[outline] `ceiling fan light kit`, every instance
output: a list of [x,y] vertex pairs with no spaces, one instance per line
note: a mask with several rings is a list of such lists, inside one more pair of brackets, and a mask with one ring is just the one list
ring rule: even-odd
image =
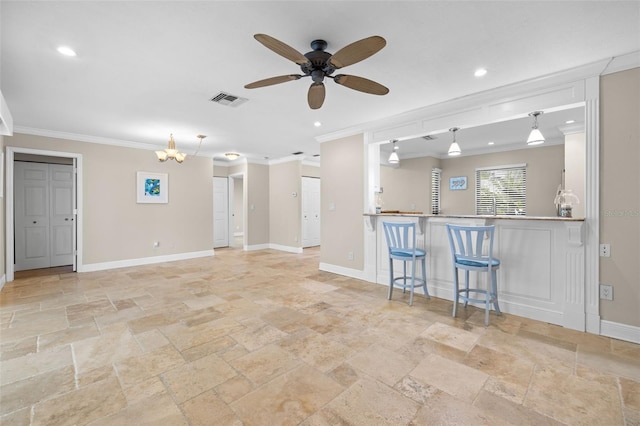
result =
[[326,92],[324,82],[325,78],[333,79],[335,83],[363,93],[379,95],[385,95],[390,91],[386,87],[374,81],[361,77],[342,74],[332,75],[337,69],[360,62],[376,53],[386,45],[385,39],[379,36],[372,36],[352,43],[339,50],[334,54],[326,52],[327,44],[325,40],[318,39],[311,42],[312,51],[303,54],[279,40],[265,34],[255,34],[254,38],[270,50],[299,65],[303,74],[291,74],[273,77],[257,81],[243,86],[248,89],[263,87],[300,79],[304,77],[311,77],[312,82],[309,89],[307,98],[310,109],[318,109],[323,105]]

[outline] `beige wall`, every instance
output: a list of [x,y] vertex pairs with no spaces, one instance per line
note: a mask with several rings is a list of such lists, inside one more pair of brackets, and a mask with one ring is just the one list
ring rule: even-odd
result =
[[[6,175],[5,177],[6,169],[6,165],[2,163],[2,173],[0,176],[2,183],[2,193],[3,195],[0,199],[0,278],[4,277],[6,273],[5,258],[5,213]],[[0,135],[0,152],[5,152],[5,140],[3,135]]]
[[[83,164],[83,206],[83,265],[165,255],[211,250],[213,229],[212,221],[213,207],[211,159],[190,157],[182,165],[172,161],[159,163],[152,151],[111,146],[30,135],[16,134],[4,139],[7,146],[82,154]],[[136,175],[137,171],[168,173],[169,204],[136,204]],[[152,243],[159,240],[160,246],[154,250]]]
[[234,233],[244,233],[244,184],[243,179],[234,179],[233,214],[233,219]]
[[315,166],[307,165],[303,164],[301,167],[301,176],[308,177],[312,177],[319,178],[321,177],[320,172],[320,166]]
[[[352,269],[362,270],[364,266],[363,248],[364,244],[363,206],[364,198],[364,138],[362,134],[322,143],[321,148],[322,163],[321,168],[322,181],[321,188],[321,247],[320,262]],[[353,260],[348,259],[349,252],[354,252]]]
[[[442,176],[441,209],[443,214],[475,214],[475,170],[479,167],[498,166],[527,163],[527,215],[534,216],[557,216],[554,201],[557,188],[561,181],[561,174],[564,167],[564,145],[549,146],[488,154],[441,159]],[[467,190],[449,191],[449,178],[457,176],[467,176]]]
[[579,204],[572,206],[572,217],[585,217],[585,190],[586,156],[585,134],[584,132],[565,135],[565,189],[570,190],[578,197]]
[[382,201],[382,210],[418,211],[428,214],[431,212],[431,176],[432,168],[440,168],[440,160],[433,157],[423,157],[417,158],[401,160],[399,167],[380,166],[380,185],[383,189],[383,193],[379,197]]
[[611,258],[600,257],[600,283],[613,285],[613,301],[600,300],[601,319],[640,327],[640,275],[638,261],[640,250],[640,170],[640,67],[627,71],[606,75],[601,78],[600,119],[600,242],[611,244]]
[[246,219],[246,225],[245,230],[246,236],[245,240],[249,246],[260,245],[269,243],[269,212],[270,208],[269,203],[269,166],[260,164],[250,164],[246,164],[246,173],[243,181],[248,205],[245,213]]
[[[269,226],[270,243],[291,247],[301,247],[301,240],[300,236],[301,228],[301,161],[289,161],[289,162],[271,165],[269,168],[269,201],[270,205]],[[291,195],[295,192],[296,196]]]

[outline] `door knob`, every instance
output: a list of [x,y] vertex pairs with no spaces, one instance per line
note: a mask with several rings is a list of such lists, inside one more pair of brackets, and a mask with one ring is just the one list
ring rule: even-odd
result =
[[33,224],[37,224],[37,221],[33,221]]
[[65,221],[68,221],[69,219],[70,218],[65,218]]

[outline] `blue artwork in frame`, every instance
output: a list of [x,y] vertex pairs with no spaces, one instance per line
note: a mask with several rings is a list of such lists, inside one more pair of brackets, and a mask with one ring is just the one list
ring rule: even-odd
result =
[[136,190],[137,194],[137,203],[168,203],[168,175],[163,173],[137,172],[137,186]]
[[461,176],[457,177],[451,177],[450,180],[450,190],[466,190],[467,188],[467,177],[465,176]]

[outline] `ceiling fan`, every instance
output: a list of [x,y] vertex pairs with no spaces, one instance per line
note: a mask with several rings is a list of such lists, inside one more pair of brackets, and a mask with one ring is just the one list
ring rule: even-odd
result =
[[308,92],[308,103],[311,109],[317,109],[321,107],[325,98],[324,78],[332,78],[335,83],[361,92],[378,95],[385,95],[390,91],[386,87],[374,81],[361,77],[343,74],[332,75],[335,70],[357,63],[375,54],[386,45],[385,39],[379,36],[372,36],[347,45],[333,54],[326,52],[327,42],[323,40],[315,40],[310,43],[312,51],[302,54],[286,44],[270,36],[263,34],[255,34],[254,38],[266,47],[278,54],[298,64],[303,74],[290,74],[273,77],[257,81],[243,86],[248,89],[263,87],[300,79],[304,77],[311,77],[312,83]]

